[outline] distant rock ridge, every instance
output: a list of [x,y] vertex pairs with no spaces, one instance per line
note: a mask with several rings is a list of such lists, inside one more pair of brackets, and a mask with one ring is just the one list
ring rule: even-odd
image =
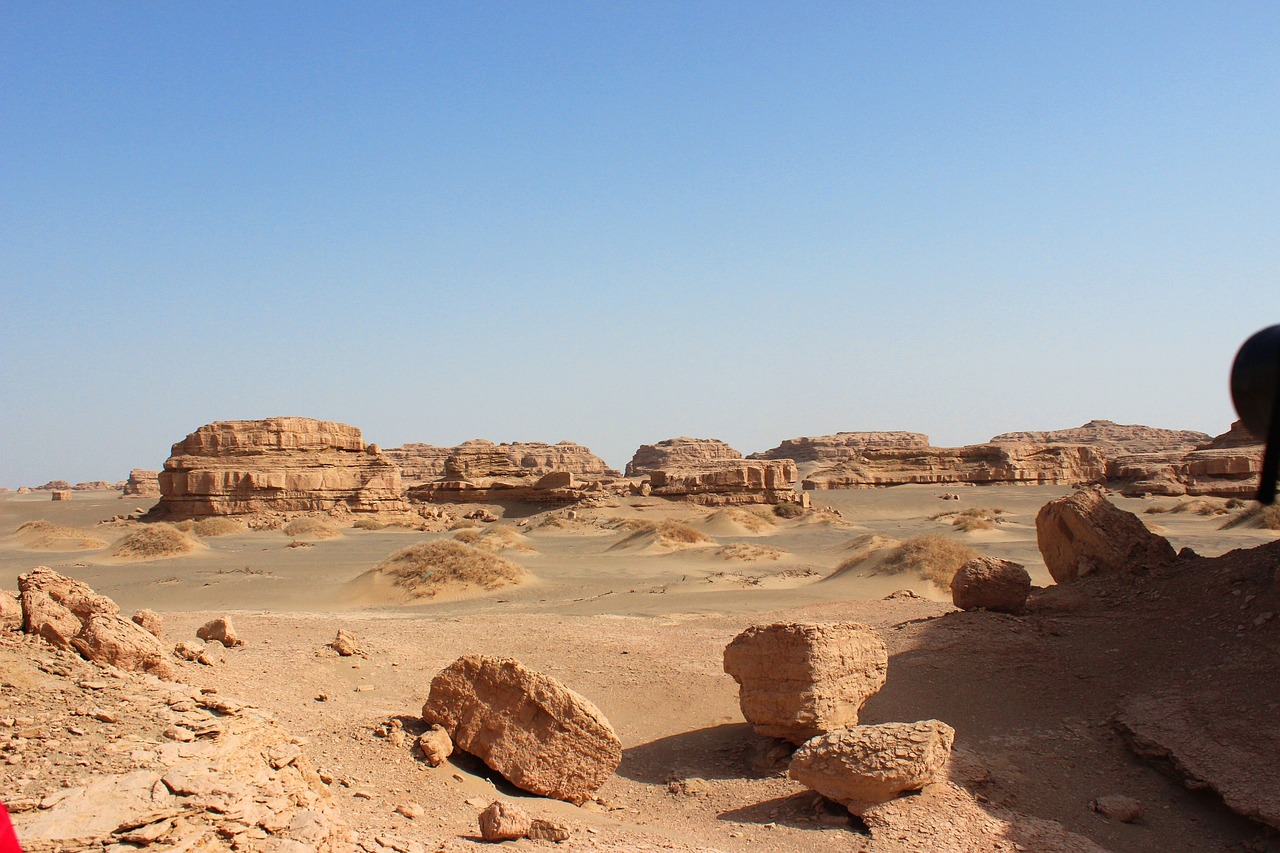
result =
[[[551,444],[540,442],[517,442],[497,444],[483,439],[475,439],[453,448],[426,444],[408,444],[383,451],[385,455],[399,466],[404,480],[412,482],[426,482],[442,479],[468,479],[459,475],[456,463],[451,473],[447,469],[450,458],[465,448],[464,455],[480,448],[488,448],[488,462],[481,462],[474,472],[474,476],[500,476],[495,473],[487,473],[501,468],[513,476],[542,475],[556,470],[582,476],[619,477],[619,473],[584,446],[568,441]],[[510,461],[512,468],[501,462],[500,456]]]
[[626,477],[642,477],[657,469],[687,467],[723,460],[741,460],[744,455],[721,440],[684,437],[678,437],[639,447],[626,467],[625,471]]
[[992,438],[989,443],[1078,444],[1116,446],[1129,453],[1168,451],[1190,451],[1210,441],[1211,437],[1205,433],[1189,430],[1173,430],[1137,425],[1121,425],[1108,420],[1095,419],[1079,427],[1052,431],[1003,433]]
[[160,500],[153,512],[157,517],[188,518],[268,512],[326,511],[376,512],[408,509],[402,498],[399,469],[373,445],[366,445],[358,428],[338,423],[298,417],[279,417],[260,420],[226,421],[204,425],[174,446],[159,475]]

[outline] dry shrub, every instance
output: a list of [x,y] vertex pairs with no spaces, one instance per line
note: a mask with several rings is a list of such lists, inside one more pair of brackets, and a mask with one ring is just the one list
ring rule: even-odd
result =
[[1198,498],[1178,503],[1169,510],[1173,513],[1193,513],[1204,516],[1227,514],[1229,510],[1225,507],[1225,502],[1221,502],[1202,498]]
[[1255,504],[1241,511],[1222,525],[1220,529],[1229,529],[1241,527],[1271,530],[1280,530],[1280,504],[1265,505]]
[[126,560],[140,560],[159,559],[187,554],[197,548],[197,543],[184,532],[169,523],[153,523],[140,528],[126,535],[116,542],[111,551],[111,556]]
[[1166,505],[1152,505],[1143,510],[1144,514],[1161,514],[1171,512],[1171,507]]
[[768,560],[777,560],[786,555],[785,550],[771,546],[766,546],[749,543],[733,543],[722,547],[716,551],[718,556],[731,560],[749,561]]
[[894,548],[875,570],[877,574],[914,574],[926,579],[943,588],[947,588],[958,569],[967,561],[980,555],[977,551],[957,541],[936,533],[928,533],[909,538]]
[[613,547],[622,547],[650,537],[655,543],[672,547],[711,543],[715,540],[685,523],[671,520],[651,521],[627,520],[625,527],[632,528],[632,532]]
[[225,517],[212,517],[199,520],[193,525],[192,532],[201,537],[214,537],[244,532],[247,528],[242,522],[236,519]]
[[415,545],[398,551],[380,563],[376,570],[379,574],[390,575],[397,586],[405,590],[413,598],[431,598],[443,592],[477,588],[491,590],[523,581],[527,576],[525,569],[510,560],[454,540],[443,539]]
[[458,531],[454,538],[458,541],[496,553],[504,550],[511,549],[522,551],[531,551],[536,550],[528,545],[523,535],[514,528],[508,525],[494,525],[483,530],[469,529]]
[[941,520],[950,518],[952,526],[964,532],[970,532],[993,529],[1003,520],[999,517],[1006,513],[1004,509],[992,507],[973,507],[958,511],[948,511],[931,516],[933,520]]
[[311,516],[300,516],[289,521],[283,528],[285,534],[296,537],[309,537],[317,539],[329,539],[336,538],[341,535],[337,528],[326,518]]
[[460,519],[449,525],[448,529],[449,531],[481,527],[481,523],[477,521],[469,519]]
[[481,539],[483,534],[481,530],[477,528],[463,528],[458,531],[453,538],[457,541],[461,542],[465,544],[474,545]]
[[388,525],[376,519],[370,518],[359,518],[352,525],[354,529],[368,530],[372,531],[381,530],[387,527]]
[[92,535],[87,532],[73,527],[57,525],[44,520],[36,520],[24,524],[17,528],[14,535],[28,548],[46,550],[94,550],[106,547],[107,542]]
[[785,519],[794,519],[805,515],[807,511],[804,507],[797,503],[788,502],[778,504],[774,506],[773,511],[776,516]]
[[753,533],[759,533],[767,531],[776,526],[772,516],[767,516],[751,510],[741,508],[731,507],[727,510],[727,517]]

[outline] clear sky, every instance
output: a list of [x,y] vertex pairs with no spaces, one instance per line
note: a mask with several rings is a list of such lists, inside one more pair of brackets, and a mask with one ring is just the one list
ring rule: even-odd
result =
[[351,423],[384,447],[414,441],[451,445],[467,439],[580,441],[620,468],[638,445],[678,435],[722,438],[747,453],[795,436],[880,428],[927,432],[939,446],[981,442],[1002,431],[1072,427],[1094,418],[1222,433],[1233,419],[1226,378],[1238,344],[1280,315],[1280,5],[1273,2],[633,2],[518,3],[2,2],[0,33],[0,486],[125,477],[131,467],[160,467],[174,441],[211,421],[296,414]]

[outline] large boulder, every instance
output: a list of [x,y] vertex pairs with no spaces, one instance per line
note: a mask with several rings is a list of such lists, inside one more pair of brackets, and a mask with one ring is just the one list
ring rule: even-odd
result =
[[1031,588],[1031,576],[1021,564],[999,558],[980,556],[963,564],[953,577],[950,586],[954,606],[964,610],[981,609],[1016,614],[1024,610]]
[[1083,489],[1071,495],[1051,501],[1043,506],[1036,517],[1037,543],[1049,572],[1058,584],[1097,572],[1118,573],[1135,573],[1174,561],[1175,553],[1168,540],[1149,531],[1137,516],[1114,506],[1099,489]]
[[936,719],[912,723],[890,723],[860,726],[820,735],[804,743],[793,755],[788,772],[789,776],[830,799],[839,802],[857,814],[874,804],[886,802],[905,792],[918,790],[940,778],[950,756],[954,735],[952,727]]
[[888,656],[886,646],[873,629],[858,623],[805,623],[783,622],[750,627],[738,635],[724,650],[724,670],[740,684],[740,706],[745,719],[761,734],[800,744],[819,734],[856,725],[862,705],[884,685],[887,676]]
[[111,665],[124,670],[147,672],[162,678],[170,678],[174,675],[166,650],[157,638],[139,625],[121,616],[119,608],[110,598],[98,594],[81,582],[61,575],[46,567],[38,567],[18,578],[23,616],[23,631],[36,635],[59,648],[76,650],[87,660]]
[[460,658],[434,677],[422,714],[424,722],[442,726],[458,748],[475,755],[522,790],[579,804],[589,799],[615,771],[622,758],[621,744],[605,716],[589,701],[551,677],[526,668],[513,659],[474,655]]
[[398,468],[373,445],[366,445],[357,427],[300,417],[283,417],[260,420],[215,422],[202,427],[175,445],[159,476],[161,499],[154,511],[158,517],[191,518],[271,512],[354,511],[405,511]]

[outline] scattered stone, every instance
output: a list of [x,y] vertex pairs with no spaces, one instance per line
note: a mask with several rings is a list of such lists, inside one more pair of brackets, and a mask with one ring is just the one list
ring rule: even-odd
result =
[[844,805],[855,814],[861,814],[869,805],[888,801],[907,791],[914,791],[939,778],[949,759],[955,730],[936,719],[913,723],[892,723],[858,726],[818,736],[802,745],[794,755],[788,772],[791,777],[821,794]]
[[459,748],[475,755],[522,790],[579,804],[590,798],[612,774],[622,760],[621,744],[604,715],[588,700],[548,676],[527,669],[513,659],[474,655],[459,659],[435,676],[422,715],[425,723],[442,725]]
[[1097,572],[1120,574],[1142,572],[1153,567],[1170,563],[1176,558],[1173,548],[1165,538],[1150,532],[1136,515],[1120,509],[1108,501],[1101,489],[1083,489],[1071,495],[1051,501],[1042,507],[1036,517],[1037,543],[1051,576],[1060,584]]
[[205,650],[205,642],[198,640],[184,640],[177,643],[174,648],[173,652],[175,656],[182,660],[193,662],[197,661]]
[[489,842],[517,840],[527,837],[531,826],[532,820],[528,814],[513,804],[502,801],[494,801],[478,815],[478,820],[482,838]]
[[1125,823],[1132,823],[1143,818],[1144,811],[1140,803],[1134,798],[1122,795],[1107,795],[1096,799],[1092,802],[1091,806],[1094,811],[1110,819]]
[[197,637],[207,642],[217,642],[228,648],[244,644],[238,635],[229,617],[224,616],[206,622],[197,632]]
[[132,621],[159,639],[162,635],[162,621],[158,614],[149,609],[143,609],[136,612],[131,618]]
[[414,820],[422,817],[425,813],[425,809],[421,804],[414,802],[406,802],[396,806],[394,811],[409,819]]
[[343,629],[339,629],[334,640],[329,643],[328,647],[334,650],[339,655],[345,657],[354,656],[368,657],[367,653],[361,648],[357,639],[351,634]]
[[739,698],[743,716],[760,734],[801,744],[816,735],[856,725],[861,706],[885,684],[889,656],[886,647],[874,630],[858,623],[779,623],[751,626],[736,637],[724,650],[724,670],[740,684]]
[[1013,614],[1023,613],[1031,588],[1031,576],[1021,564],[997,558],[980,556],[963,564],[953,577],[950,585],[954,606],[964,610],[982,609]]

